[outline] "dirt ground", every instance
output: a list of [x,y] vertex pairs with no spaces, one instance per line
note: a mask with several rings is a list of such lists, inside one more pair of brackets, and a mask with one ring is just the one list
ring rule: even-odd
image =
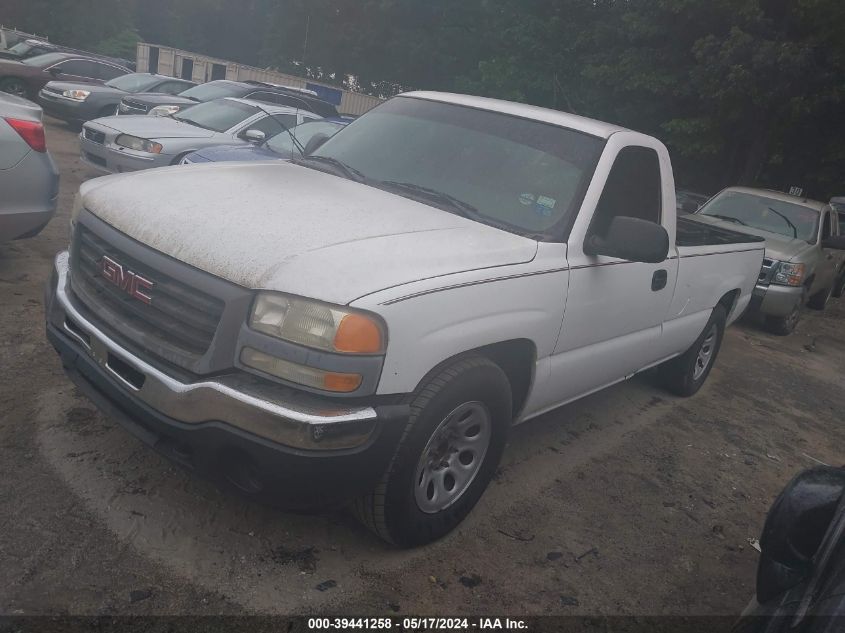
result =
[[[94,176],[78,162],[76,134],[62,124],[48,120],[48,145],[63,174],[60,211],[39,237],[0,246],[0,614],[227,614],[250,613],[462,614],[737,614],[751,598],[758,554],[748,543],[759,534],[768,505],[793,474],[818,462],[842,465],[845,442],[845,301],[833,301],[825,313],[808,312],[793,337],[777,338],[746,322],[730,329],[706,387],[690,400],[666,395],[646,374],[514,429],[498,476],[466,522],[443,541],[409,552],[386,547],[342,512],[323,516],[296,516],[269,509],[224,492],[174,467],[99,413],[67,381],[43,333],[42,293],[54,253],[66,247],[71,199],[81,181]],[[321,592],[316,586],[331,579],[336,585]]]

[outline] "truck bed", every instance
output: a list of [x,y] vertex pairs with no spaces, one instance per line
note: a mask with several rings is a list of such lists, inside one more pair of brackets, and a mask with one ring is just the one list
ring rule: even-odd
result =
[[709,225],[699,221],[693,216],[688,215],[684,216],[679,215],[677,219],[676,242],[677,247],[694,246],[702,246],[764,242],[765,238],[740,232]]

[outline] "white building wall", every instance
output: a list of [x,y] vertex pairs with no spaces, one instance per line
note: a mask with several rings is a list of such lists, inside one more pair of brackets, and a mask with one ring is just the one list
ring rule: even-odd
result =
[[320,85],[342,92],[341,102],[337,110],[343,114],[360,115],[382,102],[382,99],[372,96],[340,89],[325,83],[266,69],[262,69],[168,47],[145,43],[139,43],[137,49],[137,72],[149,72],[150,48],[154,46],[159,49],[158,73],[178,77],[182,77],[183,61],[190,58],[193,62],[192,80],[201,83],[211,80],[213,64],[220,64],[226,67],[225,79],[236,80],[252,80],[304,88],[307,83]]

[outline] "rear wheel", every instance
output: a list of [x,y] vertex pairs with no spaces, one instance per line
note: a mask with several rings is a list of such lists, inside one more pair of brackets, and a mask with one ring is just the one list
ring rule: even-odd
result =
[[697,392],[704,383],[714,364],[720,348],[726,325],[727,313],[725,307],[720,304],[714,308],[708,321],[699,337],[684,354],[661,365],[659,369],[660,378],[666,388],[680,396],[691,396]]
[[411,398],[411,416],[386,473],[373,491],[355,502],[353,510],[359,519],[381,538],[403,547],[422,545],[444,536],[462,521],[478,501],[493,475],[501,457],[512,418],[510,383],[501,368],[486,357],[470,355],[437,371]]
[[7,78],[0,80],[0,91],[6,92],[24,98],[29,98],[29,91],[26,85],[21,79],[13,78]]

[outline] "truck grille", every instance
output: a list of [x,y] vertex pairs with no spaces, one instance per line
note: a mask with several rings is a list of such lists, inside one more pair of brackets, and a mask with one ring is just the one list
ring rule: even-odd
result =
[[61,95],[63,92],[63,90],[48,86],[43,87],[43,91],[49,93]]
[[86,139],[99,144],[105,144],[105,133],[92,129],[88,127],[84,127],[84,136]]
[[[198,358],[208,350],[222,315],[224,302],[132,259],[83,226],[78,224],[75,231],[71,251],[71,286],[75,295],[90,310],[92,318],[105,325],[115,337],[146,347],[145,343],[151,343],[172,353],[175,357],[184,356]],[[104,254],[124,268],[155,283],[148,293],[152,299],[148,304],[133,297],[120,287],[106,280],[102,273],[101,267]]]
[[774,273],[776,265],[772,259],[764,258],[762,266],[759,274],[757,283],[760,285],[768,286]]
[[125,115],[147,114],[148,110],[148,106],[136,102],[124,99],[121,102],[118,109],[118,114]]

